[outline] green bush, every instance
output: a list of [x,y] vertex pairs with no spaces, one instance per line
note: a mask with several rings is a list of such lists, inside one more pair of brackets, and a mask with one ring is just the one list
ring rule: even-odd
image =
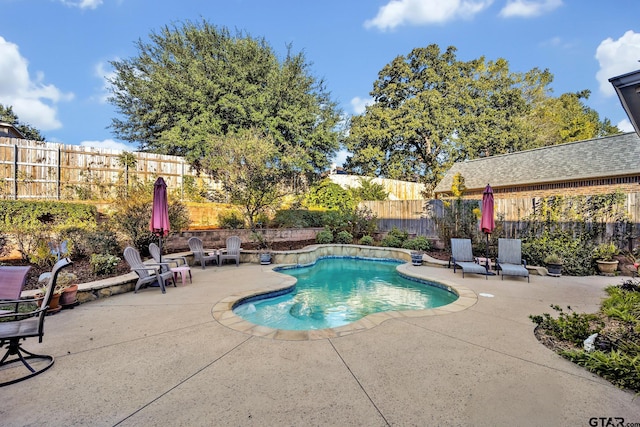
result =
[[568,341],[576,345],[580,345],[592,334],[600,330],[592,326],[598,318],[593,314],[577,313],[573,311],[568,306],[569,313],[564,312],[563,309],[556,305],[551,305],[551,308],[558,312],[558,318],[553,318],[548,312],[541,315],[529,315],[530,319],[549,334],[557,338]]
[[116,268],[121,259],[116,256],[108,254],[97,254],[95,253],[91,255],[90,261],[94,274],[99,276],[112,274],[116,272]]
[[244,218],[237,212],[233,211],[225,212],[218,214],[218,224],[220,228],[227,229],[241,229],[245,227]]
[[316,242],[319,244],[328,244],[333,242],[333,237],[334,239],[333,233],[329,230],[323,230],[319,232],[318,232],[316,236]]
[[563,274],[578,276],[583,276],[590,275],[594,273],[593,259],[592,255],[594,246],[592,241],[585,235],[579,235],[574,237],[567,232],[558,230],[552,232],[544,231],[540,236],[528,237],[522,241],[522,255],[529,265],[545,265],[544,259],[550,254],[556,254],[564,260],[563,267]]
[[365,235],[360,239],[359,244],[362,245],[372,246],[374,245],[374,241],[373,237],[369,236],[370,235]]
[[414,238],[406,240],[402,245],[402,248],[411,250],[416,251],[427,251],[431,250],[431,242],[426,237],[422,236],[418,236]]
[[388,247],[401,248],[404,243],[408,237],[408,232],[403,230],[398,229],[397,227],[393,227],[391,231],[381,240],[381,246]]
[[324,218],[325,212],[320,210],[292,209],[287,210],[278,210],[275,215],[272,222],[273,222],[274,227],[283,228],[297,228],[320,227],[324,227]]
[[342,230],[344,231],[341,231],[337,234],[335,239],[336,243],[343,244],[351,244],[353,241],[353,236],[347,231]]

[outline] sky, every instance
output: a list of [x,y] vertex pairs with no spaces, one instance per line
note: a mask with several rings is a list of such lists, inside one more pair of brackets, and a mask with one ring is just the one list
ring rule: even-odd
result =
[[[454,45],[459,60],[466,61],[483,57],[487,60],[507,59],[511,72],[525,72],[534,68],[547,69],[554,75],[553,96],[589,89],[592,95],[585,103],[626,132],[633,129],[608,79],[640,68],[640,0],[242,0],[15,0],[0,0],[0,104],[12,107],[22,123],[35,126],[50,142],[134,151],[136,146],[116,139],[109,128],[118,111],[108,102],[108,78],[114,72],[109,63],[138,56],[135,44],[138,40],[148,41],[149,35],[163,27],[204,20],[216,26],[245,32],[255,38],[263,38],[284,59],[289,45],[296,52],[304,52],[312,75],[325,82],[326,87],[345,115],[361,114],[371,99],[369,94],[380,70],[397,56],[406,55],[414,48],[438,44],[442,50]],[[346,153],[341,152],[336,161],[340,165]]]

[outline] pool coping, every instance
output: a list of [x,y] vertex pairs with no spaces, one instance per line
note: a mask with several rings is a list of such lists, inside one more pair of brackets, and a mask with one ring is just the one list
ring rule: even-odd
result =
[[277,269],[290,268],[297,266],[290,264],[281,264],[265,267],[264,272],[268,274],[279,274],[283,280],[279,286],[268,286],[234,294],[223,299],[212,307],[212,317],[222,325],[239,332],[251,335],[275,340],[302,341],[316,340],[340,337],[369,330],[390,319],[422,317],[455,313],[471,307],[477,303],[478,298],[475,292],[465,286],[440,279],[434,280],[414,269],[409,270],[410,263],[399,264],[396,269],[400,274],[409,278],[436,283],[445,289],[458,295],[458,299],[452,303],[432,309],[419,310],[390,311],[371,314],[352,323],[338,327],[314,330],[291,330],[277,329],[252,323],[235,314],[232,309],[239,301],[257,296],[281,291],[293,287],[297,281],[294,277],[278,272]]

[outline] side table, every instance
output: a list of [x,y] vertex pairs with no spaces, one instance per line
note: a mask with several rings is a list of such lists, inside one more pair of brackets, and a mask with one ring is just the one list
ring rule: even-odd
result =
[[186,273],[188,272],[189,278],[190,283],[192,283],[192,279],[190,267],[188,266],[179,266],[181,267],[177,267],[171,268],[171,270],[174,274],[174,279],[177,279],[178,272],[181,276],[182,285],[184,286],[185,284]]

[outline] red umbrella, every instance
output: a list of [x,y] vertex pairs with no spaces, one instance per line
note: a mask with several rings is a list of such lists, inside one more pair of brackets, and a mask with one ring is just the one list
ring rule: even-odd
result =
[[154,193],[151,218],[149,227],[151,232],[159,237],[160,258],[162,253],[162,237],[168,235],[170,228],[168,213],[167,188],[164,178],[158,177],[154,185]]
[[481,217],[480,228],[485,234],[491,234],[495,227],[494,216],[494,202],[493,191],[490,185],[488,184],[485,189],[483,193],[481,213]]
[[486,260],[487,272],[489,269],[489,234],[491,234],[495,227],[494,216],[494,202],[493,191],[490,185],[488,183],[483,193],[481,213],[480,229],[486,234]]

